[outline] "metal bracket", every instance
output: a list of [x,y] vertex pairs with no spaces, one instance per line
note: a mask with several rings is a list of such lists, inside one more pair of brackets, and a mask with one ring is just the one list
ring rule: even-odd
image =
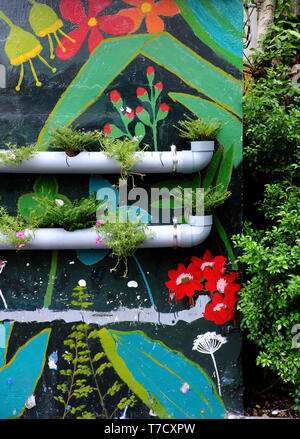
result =
[[171,148],[170,146],[172,153],[173,151],[173,165],[172,172],[175,173],[177,172],[178,164],[178,159],[176,145],[171,145]]
[[174,226],[173,233],[173,246],[175,250],[178,246],[178,230],[177,225],[178,227],[178,222],[176,217],[174,217],[173,220],[173,228]]

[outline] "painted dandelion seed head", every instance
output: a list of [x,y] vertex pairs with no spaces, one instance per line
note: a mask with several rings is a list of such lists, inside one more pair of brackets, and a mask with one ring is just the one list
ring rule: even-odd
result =
[[215,332],[206,332],[205,334],[201,334],[197,336],[197,337],[194,341],[193,347],[192,349],[202,353],[211,354],[217,351],[221,346],[222,345],[227,342],[226,338]]

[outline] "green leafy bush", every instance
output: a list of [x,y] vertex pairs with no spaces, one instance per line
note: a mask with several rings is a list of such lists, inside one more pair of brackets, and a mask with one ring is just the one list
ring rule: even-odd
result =
[[260,350],[256,363],[275,371],[286,383],[291,383],[296,390],[300,385],[300,359],[299,350],[293,346],[293,327],[300,323],[300,215],[300,187],[290,186],[285,182],[266,186],[265,198],[259,208],[265,212],[266,218],[270,226],[264,230],[254,230],[248,222],[243,234],[234,236],[232,241],[242,249],[242,255],[237,259],[244,264],[247,278],[240,293],[238,308],[242,314],[242,328],[246,330],[249,338],[256,343]]
[[34,230],[37,224],[33,221],[29,222],[20,215],[14,216],[9,215],[4,207],[0,206],[0,234],[1,232],[0,241],[6,244],[15,247],[17,250],[29,243],[32,239]]
[[266,68],[267,78],[261,77],[248,92],[243,100],[244,128],[244,150],[245,166],[253,175],[253,176],[266,182],[274,182],[285,173],[290,172],[290,164],[299,161],[300,156],[299,152],[300,112],[299,107],[300,101],[298,93],[291,83],[287,76],[287,66],[277,66],[276,69],[272,68]]
[[78,154],[92,144],[98,140],[99,134],[97,131],[84,131],[80,129],[74,129],[70,127],[60,127],[60,126],[53,129],[49,133],[52,137],[50,144],[51,145],[58,148],[64,149],[67,155],[74,156]]

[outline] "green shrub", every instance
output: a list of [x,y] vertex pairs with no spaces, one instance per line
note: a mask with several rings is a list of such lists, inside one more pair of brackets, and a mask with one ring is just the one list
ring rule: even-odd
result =
[[274,371],[281,377],[284,382],[289,383],[295,388],[294,395],[296,403],[296,391],[300,384],[300,358],[299,351],[293,344],[294,333],[293,328],[300,323],[300,218],[300,188],[284,182],[266,186],[265,197],[260,206],[270,226],[264,230],[254,230],[248,222],[245,226],[244,234],[233,236],[233,242],[242,249],[242,255],[238,258],[240,262],[244,263],[247,279],[240,292],[238,307],[242,316],[241,327],[246,330],[250,340],[254,341],[259,348],[257,363]]

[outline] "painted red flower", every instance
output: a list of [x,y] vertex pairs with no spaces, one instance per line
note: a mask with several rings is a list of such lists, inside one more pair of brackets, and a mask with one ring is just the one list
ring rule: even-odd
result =
[[164,21],[158,16],[173,16],[179,13],[179,9],[177,5],[171,0],[159,0],[156,4],[154,0],[122,0],[126,3],[134,7],[119,11],[118,15],[129,17],[133,20],[134,26],[131,32],[135,32],[140,26],[145,17],[147,31],[151,33],[154,32],[162,32],[164,29]]
[[[123,35],[132,31],[134,24],[133,20],[129,16],[115,15],[107,15],[99,16],[110,4],[113,0],[88,0],[88,14],[86,15],[83,3],[79,0],[61,0],[60,5],[60,10],[62,17],[79,26],[74,30],[61,40],[61,45],[57,47],[56,53],[60,59],[65,60],[72,58],[79,50],[89,33],[88,47],[91,53],[101,42],[104,38],[99,29],[110,35]],[[69,41],[71,37],[75,42]]]
[[203,286],[200,282],[197,272],[191,264],[186,268],[183,263],[179,263],[177,269],[168,271],[168,275],[170,280],[165,282],[165,284],[169,290],[169,302],[171,297],[171,293],[175,295],[175,301],[181,300],[185,296],[189,297],[191,304],[191,299],[195,292],[203,289]]
[[234,282],[239,274],[238,272],[235,272],[227,274],[221,275],[217,266],[212,269],[206,266],[203,271],[204,276],[207,281],[205,284],[206,289],[211,292],[218,292],[223,294],[229,298],[229,296],[233,302],[237,300],[235,293],[240,290],[240,285]]
[[109,123],[108,123],[104,126],[103,130],[106,135],[112,134],[111,133],[111,128]]
[[156,89],[157,87],[157,90],[161,91],[163,88],[163,83],[161,82],[157,82],[154,86]]
[[112,90],[110,93],[110,98],[111,102],[115,103],[119,101],[121,97],[120,93],[116,90]]
[[232,320],[235,312],[235,308],[231,301],[218,292],[213,295],[212,301],[206,305],[205,311],[203,317],[208,320],[213,321],[218,325],[222,325],[228,321]]
[[206,250],[203,255],[202,259],[196,256],[192,256],[191,259],[192,263],[203,273],[203,271],[206,267],[213,268],[221,274],[224,274],[225,270],[225,267],[226,257],[222,256],[217,256],[214,258],[209,250]]
[[154,67],[150,66],[148,66],[146,72],[147,70],[147,75],[150,76],[154,74],[155,72],[155,71]]
[[146,92],[146,89],[142,87],[138,87],[136,92],[138,97],[139,97],[143,96]]
[[169,111],[170,110],[170,106],[164,103],[163,103],[159,105],[160,110],[164,113]]

